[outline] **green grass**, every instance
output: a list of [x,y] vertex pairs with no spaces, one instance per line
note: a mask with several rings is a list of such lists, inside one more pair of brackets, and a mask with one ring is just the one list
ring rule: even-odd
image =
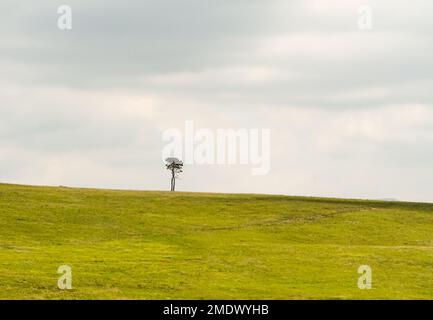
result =
[[[433,299],[433,204],[346,200],[276,196],[123,191],[0,185],[0,299],[355,299]],[[73,290],[64,291],[57,289],[58,267],[65,264],[71,265],[73,273]],[[373,287],[370,291],[357,289],[358,267],[365,264],[370,265],[373,271]]]

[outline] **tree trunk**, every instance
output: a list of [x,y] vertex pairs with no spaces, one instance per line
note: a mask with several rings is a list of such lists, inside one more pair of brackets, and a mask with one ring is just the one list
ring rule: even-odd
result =
[[173,168],[172,172],[171,185],[171,191],[175,191],[175,173]]

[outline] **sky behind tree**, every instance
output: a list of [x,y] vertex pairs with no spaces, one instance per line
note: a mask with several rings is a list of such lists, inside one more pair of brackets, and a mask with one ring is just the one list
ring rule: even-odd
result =
[[[169,188],[169,178],[161,158],[162,132],[173,127],[183,130],[186,121],[194,121],[196,128],[217,129],[271,129],[271,172],[261,176],[251,175],[250,167],[243,165],[186,165],[182,179],[176,183],[179,191],[263,193],[360,198],[395,198],[400,200],[433,201],[433,18],[433,2],[426,0],[404,1],[400,0],[362,1],[355,0],[303,1],[214,0],[84,1],[16,1],[2,0],[0,6],[0,182],[110,188],[161,190]],[[65,4],[72,8],[72,30],[59,30],[57,8]],[[372,7],[372,30],[359,30],[358,24],[360,4]]]

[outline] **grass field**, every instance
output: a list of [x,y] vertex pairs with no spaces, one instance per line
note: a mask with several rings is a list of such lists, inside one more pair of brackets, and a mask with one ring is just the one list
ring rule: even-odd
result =
[[[433,299],[433,204],[364,201],[277,196],[121,191],[4,185],[0,185],[0,299],[355,299]],[[74,290],[64,291],[57,289],[58,267],[65,264],[72,266]],[[371,266],[373,273],[373,287],[370,291],[357,289],[358,267],[365,264]]]

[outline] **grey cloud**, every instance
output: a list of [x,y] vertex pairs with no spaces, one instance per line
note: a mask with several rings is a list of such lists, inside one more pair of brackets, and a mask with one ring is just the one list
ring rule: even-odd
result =
[[[432,156],[431,147],[433,122],[428,120],[433,106],[433,57],[433,26],[431,1],[372,1],[374,30],[367,32],[357,30],[357,8],[361,1],[262,1],[256,0],[164,1],[70,1],[73,11],[73,30],[64,32],[57,29],[57,7],[65,1],[21,1],[3,0],[0,4],[0,141],[1,160],[0,179],[15,182],[151,189],[166,188],[166,181],[160,161],[161,133],[165,128],[182,127],[184,120],[194,120],[202,127],[252,127],[273,129],[272,173],[265,177],[251,177],[246,168],[192,166],[186,169],[187,178],[179,184],[184,190],[279,193],[357,197],[391,197],[432,201],[431,188],[433,173],[427,168]],[[405,122],[400,120],[412,116],[425,117],[426,121]],[[200,177],[206,172],[210,183],[204,186]]]
[[[74,1],[71,5],[73,9],[73,30],[64,33],[56,28],[56,9],[61,1],[40,1],[36,7],[24,1],[15,6],[10,2],[4,2],[2,12],[13,12],[3,23],[2,33],[16,42],[3,44],[0,59],[12,66],[10,77],[13,81],[88,89],[93,88],[103,89],[122,88],[147,93],[172,93],[207,98],[239,101],[239,95],[245,104],[292,104],[317,107],[354,107],[394,103],[399,100],[389,95],[374,99],[345,100],[338,97],[342,91],[360,91],[375,86],[398,92],[406,102],[431,103],[431,96],[422,83],[431,79],[433,65],[431,37],[433,33],[433,23],[425,12],[432,5],[425,1],[415,1],[408,7],[402,1],[393,2],[373,1],[375,29],[369,33],[356,30],[358,0],[342,4],[333,1],[327,9],[310,1],[184,1],[165,1]],[[199,79],[188,84],[179,83],[175,86],[163,82],[158,86],[141,80],[146,77],[187,72],[198,74],[212,70],[240,66],[260,66],[274,69],[282,75],[265,83],[243,83],[242,79],[227,84],[223,79],[204,82]],[[272,49],[274,36],[287,36],[286,51],[269,55],[265,50]],[[401,91],[401,85],[407,83],[417,86],[417,96]],[[305,43],[293,42],[291,36],[305,37]],[[26,66],[27,72],[23,70],[17,66]],[[228,75],[236,80],[236,74]],[[418,27],[423,32],[415,33]]]

